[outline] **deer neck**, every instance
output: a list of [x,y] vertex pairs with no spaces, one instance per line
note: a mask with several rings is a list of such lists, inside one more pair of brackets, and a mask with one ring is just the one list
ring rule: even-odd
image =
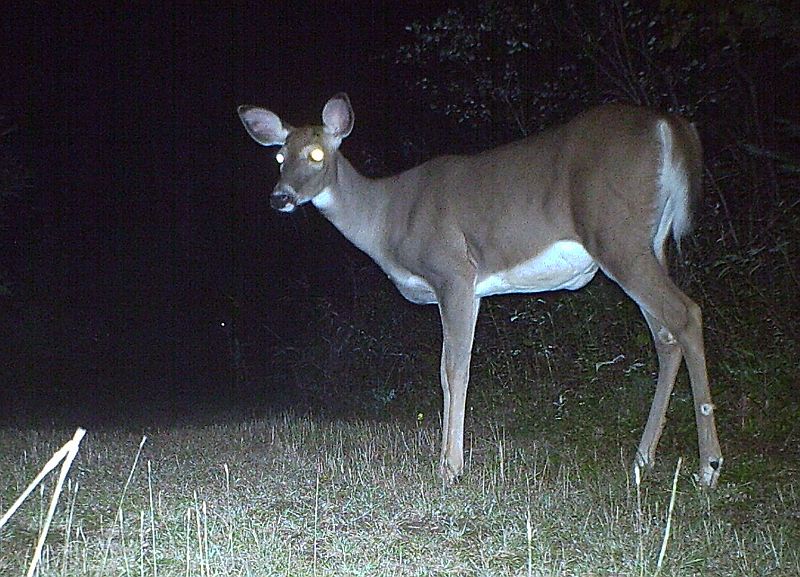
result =
[[316,208],[351,242],[374,259],[380,261],[380,243],[377,238],[383,231],[388,197],[380,180],[374,180],[361,175],[342,154],[337,154],[334,168],[335,174],[330,184],[323,189],[312,201]]

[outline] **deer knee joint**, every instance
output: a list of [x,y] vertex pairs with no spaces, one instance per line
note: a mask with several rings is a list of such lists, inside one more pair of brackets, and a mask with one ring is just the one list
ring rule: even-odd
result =
[[673,345],[677,343],[677,341],[674,336],[669,330],[663,327],[658,331],[658,338],[662,344],[669,345]]

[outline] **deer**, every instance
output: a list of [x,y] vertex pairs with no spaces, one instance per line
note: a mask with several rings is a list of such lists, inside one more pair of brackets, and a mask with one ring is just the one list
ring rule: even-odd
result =
[[669,401],[680,367],[685,359],[692,393],[698,437],[699,463],[698,484],[712,489],[718,480],[723,460],[718,439],[706,365],[701,308],[670,279],[665,249],[670,236],[678,246],[691,229],[693,204],[701,192],[702,148],[697,129],[683,117],[629,104],[613,103],[591,108],[564,124],[478,154],[440,156],[396,175],[375,179],[361,175],[339,149],[354,127],[354,111],[346,93],[332,96],[322,108],[322,125],[294,128],[268,109],[243,104],[237,111],[248,135],[260,145],[280,147],[275,157],[281,174],[270,195],[270,206],[285,214],[309,203],[380,267],[405,298],[415,304],[437,304],[443,329],[440,374],[443,402],[439,471],[445,483],[455,483],[464,471],[464,419],[474,335],[481,299],[494,295],[582,289],[600,270],[638,304],[651,334],[659,365],[653,401],[633,463],[634,471],[653,469]]

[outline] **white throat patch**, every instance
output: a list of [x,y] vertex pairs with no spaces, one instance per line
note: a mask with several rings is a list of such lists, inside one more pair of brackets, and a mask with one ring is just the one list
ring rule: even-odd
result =
[[312,200],[312,202],[316,208],[320,210],[324,210],[328,209],[333,206],[334,202],[334,198],[330,187],[325,187]]

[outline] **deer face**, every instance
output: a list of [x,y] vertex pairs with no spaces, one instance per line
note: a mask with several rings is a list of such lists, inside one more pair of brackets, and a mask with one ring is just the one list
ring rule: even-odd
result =
[[334,184],[336,175],[336,155],[341,142],[353,128],[353,112],[348,97],[344,94],[338,94],[330,99],[323,109],[323,126],[307,127],[296,129],[285,123],[271,111],[256,107],[244,106],[239,107],[239,115],[249,135],[257,142],[265,146],[282,145],[275,158],[280,165],[281,176],[270,197],[270,204],[274,209],[284,212],[293,212],[298,206],[311,200]]
[[308,127],[292,130],[289,134],[284,145],[275,156],[276,160],[280,165],[281,176],[270,197],[271,208],[284,212],[291,212],[298,206],[311,200],[327,187],[335,177],[335,156],[338,146],[329,135],[325,134],[322,127]]

